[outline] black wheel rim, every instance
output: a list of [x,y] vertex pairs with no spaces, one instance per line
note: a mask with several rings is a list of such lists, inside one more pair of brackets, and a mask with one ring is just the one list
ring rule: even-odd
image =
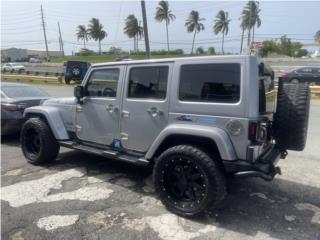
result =
[[162,190],[167,196],[167,201],[176,207],[182,209],[187,210],[191,210],[195,208],[203,202],[206,197],[207,193],[207,188],[208,184],[205,172],[199,164],[195,161],[187,157],[178,157],[170,159],[166,162],[162,171],[162,175],[161,180]]
[[39,156],[41,148],[41,139],[39,133],[34,129],[28,129],[25,134],[24,139],[24,144],[26,149],[31,156],[31,157],[35,157]]

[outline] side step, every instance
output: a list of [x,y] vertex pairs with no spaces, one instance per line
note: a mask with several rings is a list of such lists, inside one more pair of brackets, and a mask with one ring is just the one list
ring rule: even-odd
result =
[[117,159],[134,164],[143,166],[147,166],[149,163],[149,161],[143,158],[139,158],[135,156],[130,155],[116,151],[97,148],[82,144],[71,142],[73,141],[61,141],[59,142],[61,146],[77,150],[101,156],[108,158]]

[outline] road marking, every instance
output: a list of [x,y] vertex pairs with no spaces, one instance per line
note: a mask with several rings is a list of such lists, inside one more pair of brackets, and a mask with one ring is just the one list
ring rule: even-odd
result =
[[10,206],[15,207],[20,207],[29,204],[43,202],[49,202],[65,200],[74,200],[93,201],[101,199],[105,199],[109,197],[113,190],[108,187],[112,184],[104,183],[98,187],[96,186],[88,186],[80,188],[74,191],[53,194],[49,194],[51,189],[62,189],[62,182],[68,180],[72,178],[78,178],[84,175],[83,171],[80,169],[71,169],[64,171],[60,172],[35,180],[21,182],[8,186],[1,188],[2,193],[1,195],[1,199],[9,202]]
[[47,231],[49,231],[54,230],[58,228],[72,225],[76,223],[79,219],[79,215],[51,215],[53,216],[44,217],[38,220],[37,225],[39,228],[44,229]]

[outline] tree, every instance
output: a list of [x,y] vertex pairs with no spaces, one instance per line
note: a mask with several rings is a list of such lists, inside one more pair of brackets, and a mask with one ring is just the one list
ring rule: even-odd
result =
[[199,55],[206,53],[205,52],[203,48],[204,47],[198,47],[196,50],[196,54]]
[[136,15],[130,14],[126,19],[124,30],[124,32],[129,38],[133,38],[134,40],[134,51],[138,51],[138,41],[143,35],[143,27],[138,23],[138,19],[134,16]]
[[259,14],[261,10],[259,8],[259,2],[255,1],[248,1],[243,11],[242,12],[241,17],[243,24],[243,29],[247,29],[248,31],[247,47],[248,49],[250,48],[251,50],[251,28],[253,32],[252,37],[252,41],[254,41],[254,38],[255,26],[260,27],[261,25],[261,20]]
[[79,25],[77,28],[77,33],[76,33],[78,41],[79,40],[83,40],[84,46],[84,50],[86,47],[86,42],[88,42],[89,37],[89,33],[85,26],[86,25]]
[[189,16],[186,20],[185,25],[187,27],[187,31],[191,33],[194,32],[194,34],[192,44],[191,54],[193,54],[194,45],[196,34],[205,29],[204,24],[200,22],[205,20],[205,19],[199,17],[199,12],[195,11],[191,11]]
[[220,10],[216,16],[215,21],[215,23],[213,27],[213,30],[216,35],[222,32],[222,52],[224,55],[224,36],[228,34],[229,26],[229,22],[230,24],[231,19],[228,18],[228,12],[226,12],[222,10]]
[[320,30],[318,30],[315,35],[314,38],[317,44],[318,43],[320,47]]
[[209,47],[207,51],[207,54],[211,55],[215,55],[216,54],[215,49],[214,47]]
[[176,18],[174,14],[173,15],[170,9],[169,11],[169,5],[168,1],[161,1],[160,0],[159,5],[156,9],[156,11],[155,20],[159,22],[165,21],[166,25],[167,44],[168,53],[170,51],[169,42],[168,26],[170,23],[170,21],[174,21]]
[[98,42],[99,49],[99,53],[101,56],[101,42],[107,35],[107,33],[103,30],[103,26],[97,18],[92,18],[89,22],[88,30],[91,38]]

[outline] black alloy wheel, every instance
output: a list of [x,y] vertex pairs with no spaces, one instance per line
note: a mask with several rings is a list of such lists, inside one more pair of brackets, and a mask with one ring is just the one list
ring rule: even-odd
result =
[[177,214],[186,217],[190,217],[206,211],[218,206],[219,204],[224,198],[226,194],[226,185],[225,176],[223,171],[218,163],[218,156],[212,155],[209,156],[206,152],[196,146],[186,145],[178,145],[165,150],[158,158],[155,163],[153,174],[153,179],[155,188],[162,202],[168,209]]
[[22,137],[23,143],[21,144],[25,145],[26,150],[28,151],[31,156],[31,157],[35,157],[39,156],[41,149],[41,139],[39,134],[36,130],[36,129],[31,128],[26,131],[26,133],[23,138]]
[[197,162],[193,161],[188,157],[184,156],[178,156],[169,160],[165,165],[165,170],[161,172],[162,191],[168,191],[168,197],[175,206],[180,209],[188,210],[192,210],[194,206],[201,203],[208,192],[208,183],[203,170]]

